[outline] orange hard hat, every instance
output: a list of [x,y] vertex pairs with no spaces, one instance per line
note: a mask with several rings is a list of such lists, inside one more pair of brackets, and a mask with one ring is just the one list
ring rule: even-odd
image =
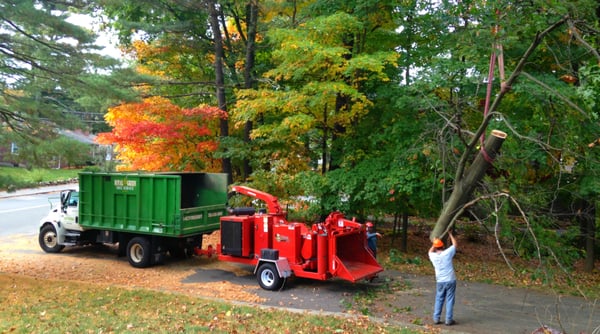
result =
[[433,241],[433,247],[438,248],[442,248],[444,245],[443,241],[441,239],[437,238],[436,237]]
[[373,223],[369,222],[367,222],[366,225],[368,227],[373,227]]

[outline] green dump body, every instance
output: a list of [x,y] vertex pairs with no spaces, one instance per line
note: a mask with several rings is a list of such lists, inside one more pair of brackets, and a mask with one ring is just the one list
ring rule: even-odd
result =
[[213,232],[220,227],[219,217],[226,215],[227,189],[227,175],[216,173],[98,173],[84,172],[79,174],[79,224],[85,229],[94,229],[171,237],[184,237]]

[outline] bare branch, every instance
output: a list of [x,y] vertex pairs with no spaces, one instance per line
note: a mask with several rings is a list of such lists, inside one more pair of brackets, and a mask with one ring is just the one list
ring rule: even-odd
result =
[[572,20],[568,20],[569,30],[570,33],[574,36],[576,40],[580,43],[589,51],[594,55],[599,63],[600,63],[600,53],[592,46],[583,39],[579,33]]
[[[456,212],[452,218],[445,231],[439,236],[440,238],[447,234],[455,223],[458,218],[463,214],[466,209],[474,205],[480,201],[491,199],[495,199],[501,197],[505,197],[510,200],[513,205],[517,208],[523,220],[527,225],[527,229],[533,240],[535,247],[540,266],[542,265],[541,252],[539,243],[525,213],[522,209],[519,204],[510,194],[502,192],[497,192],[495,193],[481,196],[472,200],[468,202],[464,205],[458,210]],[[499,240],[497,238],[497,244],[503,257],[507,261],[507,259],[504,252],[500,246]],[[507,264],[512,270],[512,266],[507,262]]]
[[158,96],[166,98],[178,98],[182,97],[199,96],[213,96],[214,94],[215,93],[201,92],[193,92],[184,94],[164,95],[148,94],[141,97],[146,98]]
[[523,71],[522,74],[530,80],[534,82],[542,87],[547,90],[551,92],[562,100],[574,109],[581,113],[581,114],[587,118],[589,118],[589,115],[583,110],[569,99],[561,94],[560,93],[544,83],[527,73]]
[[[544,247],[546,251],[548,251],[552,256],[555,262],[559,267],[567,276],[572,282],[576,282],[573,278],[573,277],[570,273],[562,264],[557,257],[554,251],[549,247]],[[579,285],[575,284],[574,285],[577,290],[583,298],[587,301],[588,299],[584,292],[581,289]]]
[[[497,246],[503,258],[507,264],[511,271],[515,272],[514,268],[510,263],[500,243],[500,238],[498,234],[500,223],[499,219],[500,215],[496,214],[494,215],[496,220],[495,224],[494,233]],[[495,213],[499,212],[498,203],[494,197],[494,203]]]
[[207,81],[162,81],[157,84],[172,85],[199,85],[216,86],[215,82]]

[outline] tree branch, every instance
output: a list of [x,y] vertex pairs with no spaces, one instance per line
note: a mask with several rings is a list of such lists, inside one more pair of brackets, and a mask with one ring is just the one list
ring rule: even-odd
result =
[[170,99],[173,98],[187,97],[194,96],[213,96],[214,94],[215,93],[201,92],[194,92],[190,93],[183,94],[165,95],[160,95],[152,94],[144,95],[141,97],[146,98],[158,96]]
[[515,69],[504,85],[502,85],[500,90],[490,107],[488,115],[483,119],[481,124],[468,145],[460,160],[455,177],[456,180],[462,180],[466,164],[483,134],[487,129],[489,123],[493,117],[495,111],[498,107],[504,96],[509,92],[511,87],[522,72],[522,70],[529,58],[545,37],[545,36],[566,22],[569,18],[567,15],[560,20],[556,22],[541,32],[538,32],[531,44],[521,58]]
[[[516,207],[524,221],[526,223],[527,229],[531,236],[532,236],[533,242],[536,248],[536,254],[539,261],[539,265],[542,266],[541,248],[529,221],[525,213],[522,209],[519,204],[510,194],[503,192],[498,192],[493,194],[485,195],[481,196],[470,201],[465,204],[458,210],[456,212],[445,230],[439,237],[442,237],[449,232],[455,222],[464,212],[468,208],[474,205],[480,201],[490,199],[495,199],[500,197],[504,197],[510,200],[512,204]],[[505,260],[508,261],[502,249],[498,240],[497,239],[497,244]],[[508,262],[507,263],[512,270],[512,268]],[[495,223],[498,224],[498,221]]]
[[63,51],[62,49],[54,45],[47,43],[44,41],[39,39],[23,30],[13,22],[3,16],[0,18],[12,27],[18,32],[22,34],[28,38],[40,44],[45,46],[50,49],[53,50],[61,52]]
[[580,43],[593,54],[596,58],[599,63],[600,61],[600,53],[592,46],[583,39],[579,33],[572,20],[568,20],[569,29],[570,33],[574,36],[576,40]]
[[562,100],[574,109],[578,111],[584,116],[589,119],[589,114],[588,116],[584,110],[583,110],[569,99],[561,94],[560,93],[544,83],[532,76],[526,72],[522,72],[522,74],[530,80],[534,82],[542,87],[547,90],[551,92]]

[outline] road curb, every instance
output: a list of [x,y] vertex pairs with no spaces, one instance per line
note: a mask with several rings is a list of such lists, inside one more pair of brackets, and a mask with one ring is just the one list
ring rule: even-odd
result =
[[7,192],[9,191],[0,191],[0,199],[4,198],[8,198],[25,196],[29,196],[39,194],[44,194],[58,192],[69,189],[78,188],[78,182],[69,182],[65,183],[53,185],[43,186],[32,188],[19,189],[15,191]]

